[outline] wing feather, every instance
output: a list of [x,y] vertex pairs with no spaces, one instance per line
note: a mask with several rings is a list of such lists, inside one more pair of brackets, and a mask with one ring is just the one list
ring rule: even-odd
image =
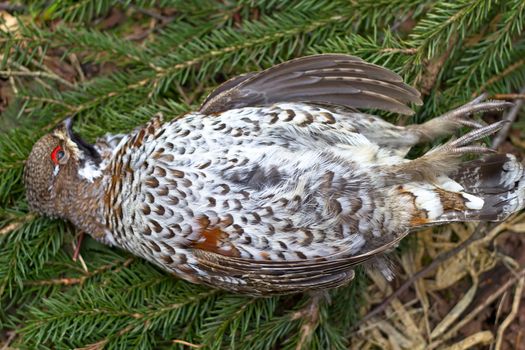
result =
[[388,69],[366,62],[354,56],[339,54],[326,54],[309,56],[285,62],[258,73],[251,73],[231,79],[210,94],[201,106],[200,112],[208,114],[221,112],[231,109],[252,106],[262,106],[282,102],[306,102],[335,104],[355,108],[369,108],[385,110],[405,114],[413,114],[407,103],[422,104],[419,92],[403,82],[401,77]]
[[240,279],[247,285],[243,287],[239,286],[239,291],[253,292],[254,286],[260,291],[264,290],[268,293],[287,293],[310,289],[332,288],[342,284],[353,278],[352,268],[384,252],[397,245],[409,232],[405,232],[389,242],[369,251],[358,255],[348,256],[348,252],[344,250],[336,254],[320,258],[303,260],[279,261],[256,260],[226,256],[203,250],[194,250],[199,269],[207,273],[213,284],[220,284],[221,279]]

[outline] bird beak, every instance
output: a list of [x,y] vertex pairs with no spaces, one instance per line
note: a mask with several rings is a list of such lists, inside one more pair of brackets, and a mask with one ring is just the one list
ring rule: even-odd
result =
[[73,134],[72,128],[73,122],[73,117],[68,117],[63,121],[63,125],[68,135],[71,139]]
[[62,126],[65,131],[67,135],[77,146],[81,150],[90,158],[96,163],[100,162],[101,158],[100,154],[96,150],[92,145],[83,140],[80,136],[73,132],[72,128],[73,124],[73,117],[68,117],[62,122]]

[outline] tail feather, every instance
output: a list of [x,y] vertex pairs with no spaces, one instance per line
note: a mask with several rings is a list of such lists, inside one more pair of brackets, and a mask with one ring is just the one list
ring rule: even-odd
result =
[[521,180],[523,176],[523,165],[519,163],[513,155],[509,154],[495,154],[487,157],[471,161],[464,164],[459,170],[449,176],[462,185],[466,191],[475,194],[494,194],[506,192],[515,188],[516,182]]
[[[464,221],[500,221],[525,207],[525,175],[524,166],[513,155],[495,154],[483,158],[471,161],[465,163],[446,180],[440,179],[437,185],[405,185],[404,188],[410,192],[415,198],[414,202],[416,206],[415,216],[412,222],[414,227],[430,226],[449,222]],[[450,185],[452,183],[460,186]]]
[[512,214],[524,208],[525,204],[525,179],[524,166],[511,154],[498,154],[466,163],[463,168],[451,177],[464,186],[466,192],[482,197],[484,201],[483,208],[478,211],[465,213],[468,220],[498,221],[503,220]]

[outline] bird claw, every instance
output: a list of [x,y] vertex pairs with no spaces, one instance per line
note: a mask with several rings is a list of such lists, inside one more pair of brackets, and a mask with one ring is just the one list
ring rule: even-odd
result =
[[478,104],[486,100],[488,97],[489,96],[488,93],[484,92],[482,93],[471,101],[465,104],[464,106],[470,106]]
[[467,103],[435,119],[448,120],[454,121],[462,125],[479,129],[488,125],[483,122],[479,122],[471,119],[470,117],[473,113],[501,110],[514,105],[511,103],[506,101],[494,100],[485,101],[489,94],[484,93]]
[[460,147],[451,149],[450,152],[457,154],[493,154],[498,152],[490,148],[483,146],[463,146],[465,147]]
[[477,141],[498,131],[508,122],[505,121],[501,121],[473,130],[459,138],[451,141],[429,152],[428,154],[446,152],[456,154],[479,154],[494,153],[494,150],[491,149],[484,146],[476,146],[470,145],[475,141]]
[[482,128],[487,125],[487,124],[483,122],[479,122],[463,116],[461,117],[456,118],[456,120],[459,124],[464,126],[469,127],[476,129]]
[[508,121],[500,121],[495,123],[488,125],[478,129],[473,130],[459,138],[450,142],[449,145],[453,147],[459,147],[466,146],[470,144],[475,141],[479,140],[482,138],[493,134],[502,128]]

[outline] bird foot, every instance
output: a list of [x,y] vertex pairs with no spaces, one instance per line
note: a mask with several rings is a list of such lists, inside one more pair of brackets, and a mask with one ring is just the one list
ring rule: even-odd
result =
[[470,118],[472,114],[480,112],[497,111],[502,110],[513,105],[513,103],[499,100],[493,100],[485,101],[489,94],[484,93],[464,105],[446,113],[439,117],[433,119],[445,121],[449,120],[457,123],[461,125],[476,128],[481,128],[487,125],[484,123],[475,121]]
[[481,129],[487,126],[485,123],[476,121],[470,117],[474,114],[480,112],[497,111],[502,110],[513,105],[512,103],[505,101],[493,100],[485,101],[488,95],[484,93],[466,104],[440,116],[432,119],[422,124],[409,126],[413,130],[418,133],[422,141],[431,141],[438,137],[448,135],[452,133],[460,127],[470,127],[476,129]]
[[461,160],[461,156],[465,154],[481,154],[494,153],[495,151],[483,145],[472,145],[472,143],[496,132],[508,122],[504,121],[500,121],[490,125],[475,129],[457,139],[448,142],[428,152],[422,156],[411,161],[395,165],[390,168],[391,174],[388,178],[393,179],[398,183],[413,181],[425,181],[432,182],[436,179],[436,174],[449,174],[457,170]]

